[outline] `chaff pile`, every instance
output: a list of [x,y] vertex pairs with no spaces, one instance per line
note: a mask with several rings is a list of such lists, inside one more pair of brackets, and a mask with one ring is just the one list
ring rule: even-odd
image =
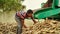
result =
[[[60,34],[60,21],[50,20],[46,19],[48,20],[43,20],[43,22],[41,22],[41,21],[37,23],[30,27],[26,28],[22,28],[22,34]],[[17,23],[4,23],[0,22],[0,34],[16,34],[17,30]]]
[[49,20],[45,20],[45,21],[41,23],[37,23],[34,25],[28,28],[23,28],[23,30],[22,34],[60,34],[60,22],[59,21]]
[[17,24],[15,23],[4,23],[0,22],[0,34],[16,34],[17,28]]

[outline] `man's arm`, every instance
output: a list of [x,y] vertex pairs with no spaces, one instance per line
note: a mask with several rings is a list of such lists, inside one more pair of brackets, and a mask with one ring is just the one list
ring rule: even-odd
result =
[[24,20],[21,19],[22,26],[26,28],[27,28],[25,24],[24,25]]
[[30,18],[33,20],[34,24],[37,23],[33,17]]

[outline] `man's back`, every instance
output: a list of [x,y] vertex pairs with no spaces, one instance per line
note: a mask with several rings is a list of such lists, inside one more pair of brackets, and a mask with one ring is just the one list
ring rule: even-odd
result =
[[19,17],[25,18],[26,14],[27,13],[23,11],[19,11],[15,14]]

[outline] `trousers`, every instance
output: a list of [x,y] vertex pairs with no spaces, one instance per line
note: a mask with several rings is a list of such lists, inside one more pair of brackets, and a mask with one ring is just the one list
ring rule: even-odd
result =
[[22,32],[22,24],[20,18],[17,16],[15,16],[15,19],[18,24],[17,29],[17,33],[15,34],[21,34]]

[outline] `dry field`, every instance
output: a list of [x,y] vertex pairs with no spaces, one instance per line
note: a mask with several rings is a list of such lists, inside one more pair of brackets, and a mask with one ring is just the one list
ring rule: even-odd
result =
[[[25,20],[25,23],[28,28],[22,28],[23,31],[22,34],[60,34],[60,21],[50,20],[46,19],[48,20],[41,20],[37,23],[33,25],[33,22],[30,20]],[[17,28],[17,23],[7,23],[9,22],[5,23],[0,22],[0,34],[16,34]]]

